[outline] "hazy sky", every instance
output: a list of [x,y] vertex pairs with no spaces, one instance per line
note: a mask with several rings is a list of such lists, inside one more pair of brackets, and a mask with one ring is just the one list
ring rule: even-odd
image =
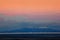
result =
[[[7,18],[8,19],[10,17],[11,19],[13,19],[13,20],[21,20],[21,19],[24,20],[27,19],[28,20],[29,19],[29,20],[36,20],[36,21],[41,21],[42,20],[42,21],[50,21],[51,20],[51,21],[54,21],[54,20],[57,21],[60,20],[60,0],[0,0],[0,16],[2,14],[4,15],[4,18]],[[20,18],[22,18],[20,19]],[[24,19],[24,18],[26,18]]]

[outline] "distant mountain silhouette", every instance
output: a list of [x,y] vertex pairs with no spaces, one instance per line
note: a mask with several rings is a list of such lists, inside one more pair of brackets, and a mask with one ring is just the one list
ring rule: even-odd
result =
[[24,28],[22,29],[17,29],[4,31],[0,31],[3,33],[8,33],[13,32],[11,33],[20,32],[60,32],[60,30],[58,30],[47,28]]
[[[20,23],[13,21],[10,20],[5,22],[6,21],[2,20],[4,21],[0,20],[0,33],[3,32],[60,32],[60,30],[56,30],[59,29],[60,29],[60,23],[39,23],[27,22],[18,22]],[[46,26],[49,28],[40,28],[38,27],[43,27]],[[52,29],[55,28],[57,29]],[[2,22],[2,23],[1,24],[1,22]],[[22,29],[21,30],[21,28],[22,28]]]

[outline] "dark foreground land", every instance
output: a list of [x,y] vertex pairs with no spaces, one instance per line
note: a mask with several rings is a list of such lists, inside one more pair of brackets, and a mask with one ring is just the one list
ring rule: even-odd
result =
[[60,38],[57,38],[53,37],[55,38],[49,37],[51,38],[1,38],[0,40],[60,40]]
[[52,39],[56,40],[60,40],[60,34],[1,34],[0,36],[0,40],[54,40]]

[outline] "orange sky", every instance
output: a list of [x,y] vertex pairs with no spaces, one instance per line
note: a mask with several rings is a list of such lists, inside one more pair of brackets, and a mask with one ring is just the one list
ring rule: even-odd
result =
[[25,12],[23,13],[28,12],[38,12],[36,11],[41,12],[39,11],[44,12],[46,11],[51,12],[49,11],[53,12],[51,11],[58,12],[60,11],[60,0],[0,0],[0,13],[10,13],[11,15],[11,11],[13,13],[14,11],[14,13],[18,12],[16,13]]

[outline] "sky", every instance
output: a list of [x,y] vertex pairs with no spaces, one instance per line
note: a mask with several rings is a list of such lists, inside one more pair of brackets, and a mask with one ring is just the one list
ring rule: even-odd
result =
[[[59,29],[60,31],[60,0],[0,0],[0,31],[4,31],[13,30],[20,29],[22,26],[22,28],[26,27],[31,28],[29,27],[35,28],[33,27],[42,28],[49,28],[54,29],[52,28],[57,29]],[[49,25],[49,23],[50,23],[50,24]],[[40,24],[41,24],[41,25],[40,26]],[[44,29],[44,31],[45,31],[45,30]]]
[[19,22],[20,20],[23,21],[21,20],[26,21],[32,21],[32,20],[36,22],[36,21],[39,22],[39,21],[42,22],[53,22],[53,21],[57,22],[58,21],[59,23],[60,19],[60,0],[0,0],[0,21],[2,16],[5,20],[15,20]]

